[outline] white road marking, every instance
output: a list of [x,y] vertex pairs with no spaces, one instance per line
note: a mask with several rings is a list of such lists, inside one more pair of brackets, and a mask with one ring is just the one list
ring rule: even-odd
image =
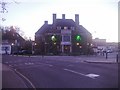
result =
[[93,74],[87,74],[86,76],[93,78],[99,77],[101,75]]
[[33,65],[35,63],[28,62],[24,64],[28,65]]
[[16,73],[17,73],[30,83],[30,84],[34,90],[36,90],[35,87],[31,81],[26,77],[15,69],[14,69]]
[[38,63],[38,64],[50,66],[54,66],[53,65],[45,63]]
[[63,69],[66,71],[67,71],[77,74],[87,77],[94,79],[97,79],[94,77],[97,77],[101,75],[93,74],[86,74],[88,75],[78,72],[68,69]]
[[85,74],[77,72],[72,70],[66,69],[63,70],[68,71],[74,73],[85,76]]

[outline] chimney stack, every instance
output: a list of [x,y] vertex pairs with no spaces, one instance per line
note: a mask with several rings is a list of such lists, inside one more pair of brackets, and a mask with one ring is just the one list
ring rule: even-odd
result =
[[53,14],[53,24],[55,24],[56,18],[56,14]]
[[44,21],[44,24],[48,24],[48,21]]
[[65,14],[62,14],[62,19],[65,19]]
[[75,22],[78,26],[79,24],[79,14],[75,14]]

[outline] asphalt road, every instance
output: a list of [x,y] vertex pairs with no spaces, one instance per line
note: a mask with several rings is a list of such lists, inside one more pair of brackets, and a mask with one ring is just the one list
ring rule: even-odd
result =
[[[3,56],[3,64],[5,64],[9,66],[11,68],[21,77],[28,87],[37,88],[117,88],[118,86],[118,65],[114,63],[113,64],[95,63],[91,63],[83,62],[82,58],[81,57],[78,61],[78,57],[60,57],[58,56],[59,60],[54,57],[45,57],[43,58],[39,56],[34,57],[22,56]],[[15,83],[14,81],[13,83]],[[5,85],[4,86],[5,88]]]

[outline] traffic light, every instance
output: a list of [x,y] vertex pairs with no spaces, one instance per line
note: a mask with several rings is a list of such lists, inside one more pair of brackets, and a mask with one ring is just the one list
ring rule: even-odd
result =
[[75,42],[77,47],[80,48],[82,48],[81,43],[81,36],[80,35],[76,35],[75,37],[75,41],[77,42]]
[[52,37],[51,35],[51,40],[54,42],[57,40],[54,34]]
[[76,43],[77,46],[81,45],[79,44],[81,43]]
[[75,39],[77,40],[75,41],[81,41],[81,36],[80,35],[76,35]]

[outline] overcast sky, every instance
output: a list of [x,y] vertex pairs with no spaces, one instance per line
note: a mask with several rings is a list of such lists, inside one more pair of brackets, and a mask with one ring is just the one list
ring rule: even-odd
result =
[[[52,14],[55,13],[57,14],[57,18],[62,18],[62,14],[66,14],[66,18],[69,19],[75,19],[75,14],[79,14],[79,18],[80,24],[84,26],[88,31],[92,33],[93,38],[97,38],[105,39],[109,42],[117,42],[118,40],[118,2],[119,0],[3,0],[1,1],[8,2],[10,3],[6,4],[6,8],[8,11],[8,13],[2,14],[2,17],[6,19],[6,21],[2,22],[2,25],[8,26],[12,26],[11,25],[20,27],[21,30],[24,31],[26,37],[27,35],[28,39],[30,36],[34,41],[34,36],[36,31],[43,25],[45,20],[48,20],[48,24],[52,24]],[[17,4],[13,2],[16,1],[17,1]]]

